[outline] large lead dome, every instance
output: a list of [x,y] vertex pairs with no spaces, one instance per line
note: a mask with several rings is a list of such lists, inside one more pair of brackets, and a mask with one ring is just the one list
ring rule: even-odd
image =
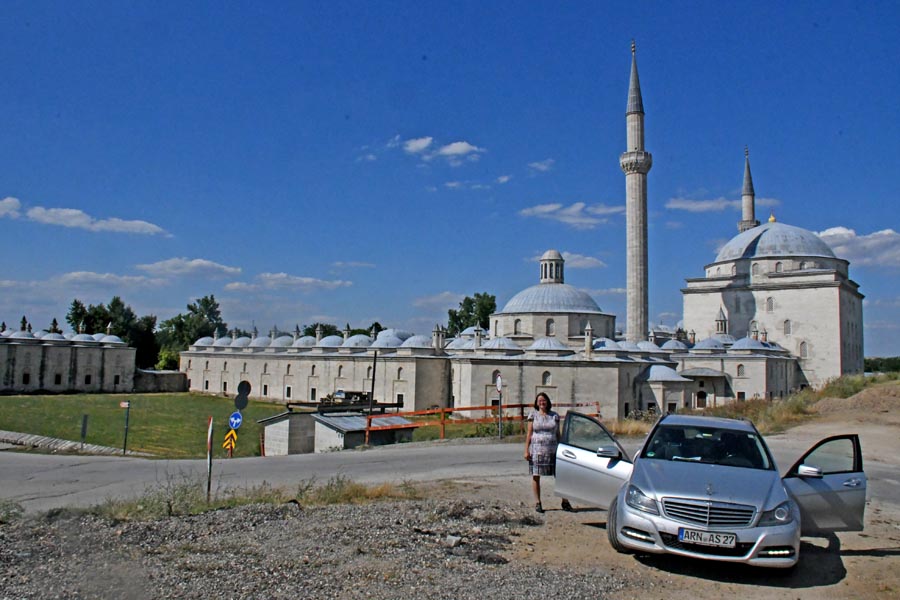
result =
[[561,283],[545,283],[529,287],[519,292],[508,301],[501,312],[505,314],[516,313],[541,313],[545,312],[560,313],[601,313],[602,311],[590,295],[567,284]]
[[715,262],[721,262],[749,258],[792,256],[813,256],[831,258],[836,258],[830,247],[814,233],[801,228],[776,222],[769,222],[740,233],[729,241],[718,253]]

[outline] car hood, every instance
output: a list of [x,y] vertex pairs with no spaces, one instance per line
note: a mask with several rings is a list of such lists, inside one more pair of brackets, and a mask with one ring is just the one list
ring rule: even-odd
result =
[[777,470],[770,471],[690,462],[655,460],[637,460],[630,482],[636,485],[646,494],[659,500],[665,497],[691,498],[752,505],[765,510],[788,498]]

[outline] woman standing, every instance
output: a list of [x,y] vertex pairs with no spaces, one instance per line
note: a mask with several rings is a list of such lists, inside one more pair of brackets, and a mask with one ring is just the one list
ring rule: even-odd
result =
[[[544,512],[541,501],[541,491],[540,476],[555,476],[556,452],[560,437],[560,422],[559,415],[552,410],[552,404],[547,393],[541,392],[535,398],[534,409],[528,418],[528,428],[525,443],[524,457],[529,463],[529,470],[532,477],[532,487],[535,500],[535,509],[539,514]],[[567,499],[562,499],[562,509],[568,511],[573,510]]]

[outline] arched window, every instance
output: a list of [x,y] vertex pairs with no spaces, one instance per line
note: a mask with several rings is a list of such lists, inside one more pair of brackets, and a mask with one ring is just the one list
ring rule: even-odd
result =
[[315,376],[316,374],[316,366],[314,363],[312,366],[311,364],[310,375],[311,376]]
[[770,313],[774,312],[775,304],[774,298],[770,297],[769,296],[766,300],[766,311]]
[[752,275],[754,275],[754,276],[759,274],[759,264],[757,263],[753,263],[751,270]]
[[265,374],[267,373],[267,369],[268,367],[267,363],[264,363],[263,370],[263,374]]
[[494,323],[494,331],[493,333],[494,337],[499,337],[499,320],[495,320]]
[[808,346],[806,342],[801,342],[799,347],[800,357],[803,358],[808,358]]
[[209,361],[206,361],[205,364],[205,369],[209,370]]
[[521,328],[521,320],[517,318],[514,322],[514,329],[513,334],[518,335],[522,333]]
[[737,269],[736,264],[733,264],[731,268],[731,275],[734,276],[737,274]]
[[791,335],[792,331],[792,324],[790,320],[785,320],[783,323],[783,329],[784,335]]
[[776,262],[775,267],[775,272],[778,273],[782,273],[783,271],[783,263],[779,261],[780,262]]
[[555,323],[553,319],[548,319],[546,323],[546,336],[550,337],[555,335]]
[[226,360],[223,364],[223,371],[227,371],[228,367],[228,363]]
[[808,263],[805,261],[801,261],[800,265],[800,269],[802,270],[806,270],[808,267]]
[[737,367],[737,376],[740,377],[744,377],[745,375],[745,366],[742,364],[738,364]]
[[550,372],[549,371],[545,371],[542,375],[542,385],[547,386],[553,385],[552,384],[552,376]]
[[292,365],[288,364],[286,366],[286,375],[290,375],[291,370],[291,366]]
[[245,361],[243,364],[242,372],[247,372],[247,364]]
[[340,377],[338,378],[343,377],[343,365],[339,365],[338,367],[337,376]]
[[371,379],[372,377],[372,368],[370,365],[367,369],[367,376],[366,374],[367,379]]
[[403,368],[401,367],[400,366],[397,370],[397,380],[402,380],[403,376]]
[[492,374],[491,381],[495,385],[499,376],[500,378],[500,371],[498,370],[494,370]]

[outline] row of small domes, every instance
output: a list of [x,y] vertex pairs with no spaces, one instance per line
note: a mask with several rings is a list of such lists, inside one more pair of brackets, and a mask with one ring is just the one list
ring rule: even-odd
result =
[[29,331],[9,329],[0,333],[0,338],[21,340],[25,339],[29,339],[45,341],[59,341],[80,342],[114,344],[124,344],[123,340],[117,336],[104,333],[89,334],[69,332],[64,334],[39,332],[35,333]]

